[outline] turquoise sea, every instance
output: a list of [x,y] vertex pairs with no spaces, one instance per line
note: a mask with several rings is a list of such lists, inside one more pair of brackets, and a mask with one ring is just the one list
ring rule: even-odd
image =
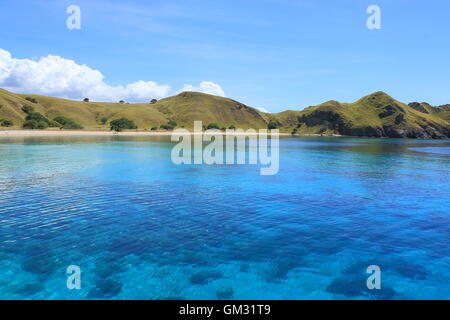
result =
[[[280,167],[278,175],[261,176],[257,165],[174,165],[169,157],[173,146],[168,137],[112,137],[19,138],[0,138],[0,299],[436,299],[450,299],[450,142],[387,139],[286,137],[280,139]],[[382,290],[367,290],[367,268],[376,264],[381,268]],[[81,268],[81,290],[68,290],[66,269],[71,264]]]

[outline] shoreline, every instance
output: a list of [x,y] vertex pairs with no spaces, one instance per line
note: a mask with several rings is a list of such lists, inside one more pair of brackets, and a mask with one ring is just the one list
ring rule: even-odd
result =
[[[171,131],[124,131],[117,133],[111,131],[79,130],[0,130],[0,137],[50,137],[73,136],[169,136],[174,133]],[[279,133],[279,136],[291,136],[332,137],[342,137],[338,135],[304,134]],[[252,134],[248,134],[232,133],[220,132],[224,135],[254,135]],[[190,132],[189,134],[199,135],[200,134],[218,134],[212,132],[208,133],[202,132]],[[183,134],[177,132],[178,135]]]

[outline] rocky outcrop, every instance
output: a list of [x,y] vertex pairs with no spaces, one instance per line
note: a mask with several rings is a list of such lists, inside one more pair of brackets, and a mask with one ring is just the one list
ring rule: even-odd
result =
[[330,101],[314,107],[310,107],[301,112],[298,118],[298,124],[296,132],[336,133],[341,135],[365,137],[415,138],[426,139],[441,139],[450,138],[450,126],[446,118],[450,109],[449,105],[434,107],[426,103],[413,102],[407,105],[396,100],[382,92],[377,92],[352,103],[340,103],[336,101]]
[[397,113],[404,113],[405,111],[403,108],[398,105],[394,104],[395,105],[388,105],[381,108],[381,112],[377,115],[382,119],[385,118]]
[[424,113],[429,114],[429,111],[425,108],[423,104],[417,102],[414,102],[407,104],[412,108],[420,112]]
[[444,128],[437,128],[427,127],[419,129],[410,127],[392,126],[374,127],[368,126],[366,127],[347,128],[345,131],[339,132],[343,135],[365,137],[376,137],[403,138],[426,139],[443,139],[450,138],[450,132]]
[[316,110],[308,115],[304,115],[298,118],[301,125],[302,123],[309,127],[318,126],[323,126],[327,129],[332,130],[337,130],[338,132],[346,130],[348,125],[343,117],[339,113],[331,111],[325,110]]
[[300,124],[309,127],[314,127],[319,126],[323,128],[317,133],[322,133],[326,131],[333,131],[338,134],[342,135],[364,137],[374,137],[405,138],[428,139],[441,139],[450,138],[450,132],[449,128],[443,126],[432,122],[421,119],[425,124],[417,124],[413,127],[407,120],[404,109],[399,106],[388,105],[382,109],[378,116],[382,119],[392,116],[395,116],[394,120],[392,125],[374,126],[356,126],[346,119],[342,114],[328,110],[322,110],[318,109],[306,115],[301,115],[298,120]]

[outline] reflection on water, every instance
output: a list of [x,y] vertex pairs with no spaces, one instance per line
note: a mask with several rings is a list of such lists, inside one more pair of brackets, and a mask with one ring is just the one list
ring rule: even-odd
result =
[[439,154],[450,155],[450,147],[417,147],[415,148],[411,148],[409,149],[415,151],[420,152],[432,153]]
[[[450,143],[441,141],[334,138],[281,138],[280,143],[280,172],[274,176],[260,176],[258,167],[249,165],[239,166],[173,165],[170,160],[171,144],[168,137],[118,137],[9,138],[0,140],[0,298],[23,299],[289,299],[391,299],[450,298],[449,275],[450,258],[449,173],[450,157],[446,153],[416,152],[422,150],[449,149]],[[366,268],[374,263],[382,269],[382,291],[369,291],[366,287]],[[82,290],[66,289],[66,267],[72,264],[79,265],[82,272]]]

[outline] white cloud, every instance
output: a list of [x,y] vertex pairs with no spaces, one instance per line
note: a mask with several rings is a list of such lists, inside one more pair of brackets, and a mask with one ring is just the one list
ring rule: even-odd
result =
[[266,113],[270,113],[268,110],[262,107],[253,107],[256,109],[262,112]]
[[[55,96],[72,99],[80,99],[87,97],[94,101],[115,101],[124,100],[130,102],[143,102],[154,98],[159,99],[168,96],[174,92],[169,85],[161,85],[152,81],[139,81],[124,85],[111,86],[104,82],[104,75],[98,70],[93,69],[86,65],[81,65],[72,60],[54,55],[50,55],[36,59],[14,59],[8,51],[0,49],[0,86],[8,90],[19,93],[30,93]],[[197,87],[186,84],[182,91],[191,90],[225,96],[221,86],[212,82],[204,81]]]
[[183,89],[180,91],[192,91],[201,92],[214,95],[225,97],[225,94],[222,88],[217,84],[213,82],[207,81],[202,81],[199,85],[198,87],[188,84],[190,85],[184,85]]

